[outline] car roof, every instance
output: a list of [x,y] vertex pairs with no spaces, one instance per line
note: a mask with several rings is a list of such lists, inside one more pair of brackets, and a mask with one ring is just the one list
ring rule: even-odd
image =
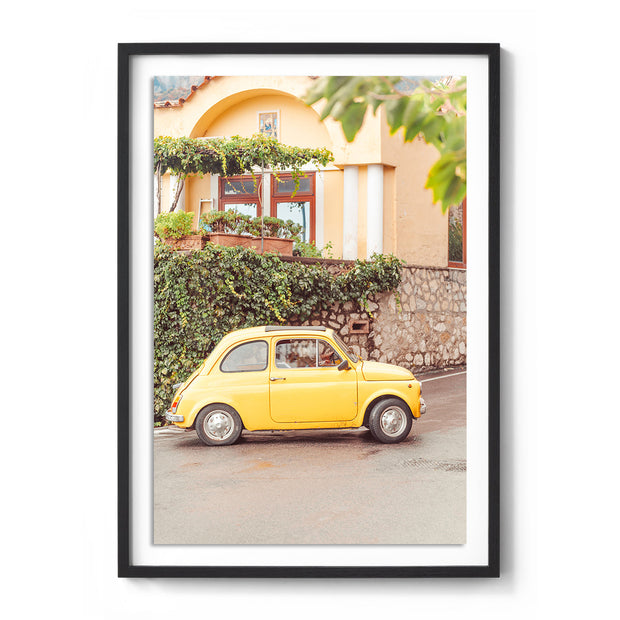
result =
[[270,334],[291,334],[292,332],[298,334],[310,335],[320,333],[331,333],[333,330],[324,326],[300,326],[278,325],[268,325],[237,330],[228,334],[225,339],[236,339],[239,337],[246,337],[259,336],[266,333]]
[[271,325],[264,328],[265,332],[284,331],[315,331],[326,332],[328,328],[321,326],[285,326]]

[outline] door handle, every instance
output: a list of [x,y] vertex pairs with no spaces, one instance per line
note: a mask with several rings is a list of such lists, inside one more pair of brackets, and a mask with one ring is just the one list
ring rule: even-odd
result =
[[286,380],[286,377],[270,377],[270,381],[285,380]]

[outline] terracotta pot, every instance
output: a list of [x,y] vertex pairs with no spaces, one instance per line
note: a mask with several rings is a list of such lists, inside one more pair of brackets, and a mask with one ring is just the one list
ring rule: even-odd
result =
[[165,243],[177,250],[199,250],[204,249],[207,241],[206,237],[199,235],[186,235],[179,238],[166,238]]
[[232,233],[219,233],[211,232],[208,236],[210,242],[219,245],[227,247],[239,246],[246,247],[253,247],[252,244],[253,238],[246,235],[240,235]]
[[[253,237],[231,233],[218,233],[210,232],[207,237],[210,242],[218,245],[227,247],[240,246],[248,248],[254,248],[257,252],[261,253],[261,237]],[[277,253],[284,256],[292,256],[294,241],[291,239],[285,239],[274,237],[264,237],[262,245],[262,253]],[[176,248],[179,249],[191,249],[189,248]],[[178,240],[169,240],[173,242]]]
[[[291,239],[285,239],[274,237],[264,237],[262,246],[263,248],[262,253],[277,253],[286,256],[293,256],[293,249],[294,241]],[[253,239],[253,246],[258,250],[256,251],[261,252],[261,237]]]

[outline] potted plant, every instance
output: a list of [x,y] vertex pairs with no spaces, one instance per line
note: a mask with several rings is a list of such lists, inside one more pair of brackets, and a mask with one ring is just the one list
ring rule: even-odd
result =
[[232,210],[231,211],[212,211],[201,216],[200,221],[200,228],[208,237],[209,241],[216,244],[228,247],[240,245],[244,247],[252,247],[251,218]]
[[206,243],[206,239],[200,231],[192,230],[193,219],[194,215],[192,213],[180,212],[173,212],[171,213],[162,213],[157,216],[154,223],[154,232],[161,240],[177,250],[184,250],[203,249]]
[[303,227],[289,220],[285,221],[274,217],[252,217],[231,211],[213,211],[202,215],[200,221],[200,227],[212,243],[228,247],[240,245],[244,247],[252,247],[260,253],[277,253],[288,256],[292,256],[294,243],[299,237]]
[[254,241],[259,244],[258,249],[263,253],[277,253],[287,256],[292,256],[294,242],[299,238],[302,231],[302,227],[291,220],[283,220],[278,218],[266,216],[262,218],[255,218],[255,227],[262,231],[262,244],[260,238]]

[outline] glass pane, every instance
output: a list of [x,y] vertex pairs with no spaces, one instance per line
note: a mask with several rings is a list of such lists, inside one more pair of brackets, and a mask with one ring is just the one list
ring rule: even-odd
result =
[[302,236],[302,240],[306,242],[310,242],[310,203],[306,201],[307,202],[278,202],[276,216],[281,219],[285,220],[292,220],[294,223],[299,224],[303,227]]
[[278,342],[276,349],[276,367],[281,368],[306,368],[311,367],[313,368],[317,366],[317,350],[316,345],[317,341],[313,339],[292,339]]
[[244,215],[248,215],[252,217],[257,217],[257,203],[229,203],[224,205],[225,211],[235,211],[240,214]]
[[338,354],[330,345],[320,339],[318,342],[318,363],[320,367],[329,367],[338,366],[342,360]]
[[225,358],[220,367],[223,372],[237,372],[260,371],[267,369],[268,349],[268,344],[264,341],[255,341],[240,345],[233,349]]
[[356,364],[359,358],[353,352],[342,340],[337,334],[334,334],[334,339],[336,342],[349,358]]
[[463,206],[462,204],[457,207],[450,207],[449,212],[449,261],[454,262],[463,262]]
[[247,194],[256,195],[259,178],[258,176],[255,178],[250,177],[239,179],[224,179],[224,195],[238,195]]
[[[295,190],[295,181],[290,177],[286,178],[275,178],[275,194],[292,194]],[[311,192],[312,188],[311,177],[304,177],[299,180],[299,186],[296,192]]]

